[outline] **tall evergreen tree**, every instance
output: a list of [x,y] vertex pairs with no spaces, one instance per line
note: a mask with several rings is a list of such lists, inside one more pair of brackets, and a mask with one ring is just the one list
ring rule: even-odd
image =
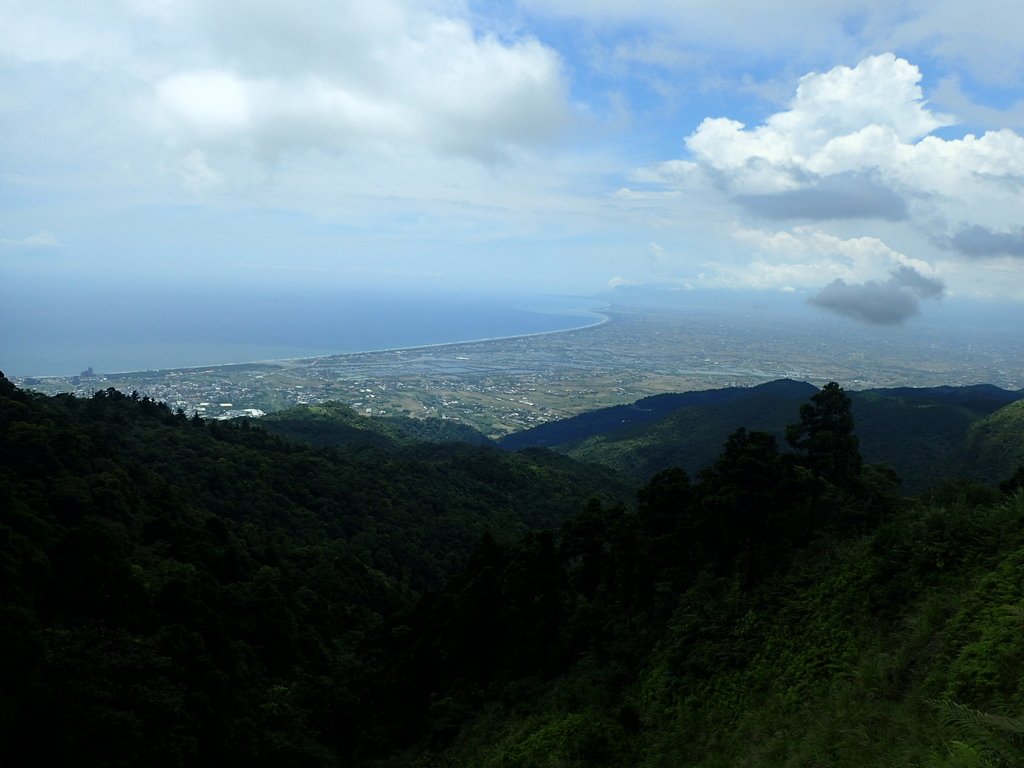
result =
[[851,490],[855,486],[862,468],[858,438],[855,434],[850,399],[837,382],[829,382],[805,404],[800,408],[800,422],[788,427],[786,431],[787,442],[803,455],[803,461],[814,474],[840,488]]

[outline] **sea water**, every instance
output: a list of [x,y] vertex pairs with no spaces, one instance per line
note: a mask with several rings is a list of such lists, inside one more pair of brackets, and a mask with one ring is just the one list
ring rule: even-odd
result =
[[8,376],[71,376],[91,367],[97,374],[239,363],[411,347],[568,330],[599,322],[602,317],[588,310],[595,300],[575,297],[554,298],[427,296],[347,291],[218,293],[209,291],[169,294],[110,291],[66,302],[37,299],[8,302],[3,310],[4,333],[0,339],[0,369]]

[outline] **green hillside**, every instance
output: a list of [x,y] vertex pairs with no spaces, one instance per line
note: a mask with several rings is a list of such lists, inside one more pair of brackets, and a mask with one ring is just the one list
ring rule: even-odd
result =
[[492,704],[435,764],[413,757],[390,765],[445,765],[474,767],[631,765],[643,768],[912,767],[928,768],[1013,767],[1024,765],[1024,640],[1021,632],[1024,603],[1018,585],[1024,562],[1024,498],[1019,497],[987,509],[945,508],[903,510],[866,538],[826,542],[804,549],[788,570],[749,589],[733,576],[704,573],[671,597],[671,614],[641,660],[631,662],[622,637],[610,642],[610,649],[583,657],[570,673],[540,691],[533,704]]
[[435,418],[421,419],[398,417],[369,417],[361,415],[343,403],[328,402],[323,404],[296,406],[270,414],[260,419],[260,425],[267,430],[284,438],[304,442],[318,447],[356,445],[386,447],[414,444],[420,442],[462,442],[479,445],[490,444],[490,440],[473,428],[455,421]]
[[[1007,476],[1024,460],[1024,452],[997,447],[1013,441],[1012,414],[1021,412],[1012,406],[1005,417],[996,418],[996,411],[1020,399],[1020,394],[991,387],[958,387],[882,389],[851,393],[857,434],[865,461],[891,466],[904,481],[904,491],[915,494],[954,478],[994,484]],[[586,438],[552,446],[580,460],[603,464],[641,479],[672,466],[681,466],[692,474],[712,463],[718,447],[731,431],[740,426],[766,431],[782,441],[786,424],[795,419],[800,403],[808,394],[794,389],[791,382],[775,382],[748,390],[746,396],[733,395],[727,403],[699,403],[681,407],[656,420],[618,428],[601,427],[601,431]],[[988,425],[989,416],[996,421]]]
[[734,429],[698,476],[674,468],[656,474],[637,491],[611,471],[542,450],[507,453],[486,446],[358,441],[336,448],[287,441],[252,422],[224,423],[190,419],[150,400],[107,390],[88,400],[25,393],[0,379],[0,763],[91,766],[350,766],[384,768],[602,766],[666,767],[890,766],[1007,768],[1024,764],[1024,494],[986,505],[928,504],[901,497],[888,472],[865,464],[853,438],[852,402],[835,384],[798,405],[787,426],[793,451],[768,432]]
[[800,405],[814,391],[787,387],[779,391],[770,389],[753,392],[747,397],[733,399],[725,403],[702,404],[682,407],[655,422],[622,429],[558,447],[569,455],[582,461],[601,463],[640,479],[648,478],[657,472],[678,465],[693,475],[713,462],[727,436],[739,426],[771,433],[782,443],[786,425],[795,419]]
[[1024,464],[1024,401],[1019,401],[1004,407],[987,417],[979,420],[971,425],[961,459],[966,470],[986,482],[995,483],[1008,477],[1016,468]]

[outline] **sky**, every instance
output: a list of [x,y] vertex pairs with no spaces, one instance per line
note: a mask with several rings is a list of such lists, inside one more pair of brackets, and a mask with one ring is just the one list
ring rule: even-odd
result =
[[1024,303],[1024,14],[1009,0],[808,1],[736,0],[436,0],[290,0],[0,0],[0,276],[6,293],[65,303],[94,290],[174,290],[197,285],[226,290],[393,290],[470,295],[498,292],[591,294],[619,286],[656,285],[684,291],[727,290],[798,294],[814,309],[864,323],[899,326],[939,312],[953,300]]

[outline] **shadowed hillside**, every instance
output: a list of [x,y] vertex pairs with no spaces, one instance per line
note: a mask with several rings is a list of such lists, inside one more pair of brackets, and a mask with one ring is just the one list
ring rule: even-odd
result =
[[[0,756],[3,765],[158,766],[356,766],[360,768],[611,766],[722,768],[729,766],[1009,768],[1024,764],[1024,634],[1020,574],[1024,564],[1024,495],[992,493],[993,503],[925,503],[901,497],[889,471],[863,462],[855,433],[854,402],[833,383],[798,403],[784,431],[789,450],[771,433],[742,427],[729,433],[709,465],[694,477],[677,467],[658,472],[636,491],[611,471],[537,448],[510,454],[487,446],[356,440],[340,447],[316,447],[283,439],[252,422],[203,422],[143,397],[106,390],[89,399],[27,394],[0,377]],[[749,415],[771,409],[772,400],[761,391]],[[351,417],[325,409],[328,428]]]
[[[542,444],[582,460],[601,463],[641,479],[678,464],[692,474],[709,465],[728,434],[739,426],[766,431],[782,441],[786,424],[793,420],[801,402],[817,390],[810,384],[782,380],[758,386],[645,398],[632,405],[605,409],[511,435],[499,443],[504,446]],[[1000,409],[1019,400],[1023,395],[988,385],[965,387],[903,388],[870,390],[850,393],[861,450],[866,461],[891,466],[904,480],[904,490],[915,494],[944,481],[961,479],[992,483],[1008,476],[1022,460],[1020,453],[1004,446],[1012,441],[1014,405],[1002,417]]]

